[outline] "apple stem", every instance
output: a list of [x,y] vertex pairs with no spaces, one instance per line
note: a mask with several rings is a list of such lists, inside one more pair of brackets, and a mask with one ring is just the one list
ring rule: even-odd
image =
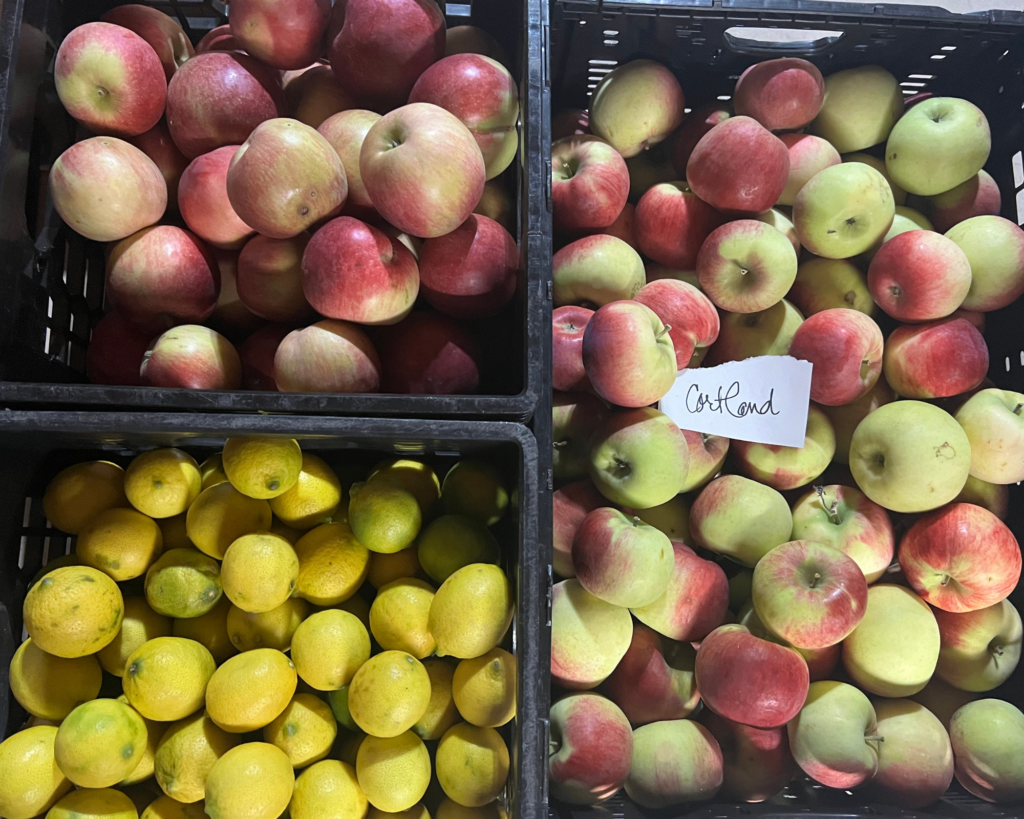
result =
[[873,735],[867,736],[865,738],[866,741],[873,741],[884,742],[884,736],[880,735]]
[[672,327],[671,325],[664,325],[663,330],[655,338],[660,339],[664,336],[671,331]]
[[895,573],[901,570],[901,567],[898,561],[893,563],[886,569],[886,573]]
[[834,499],[830,505],[826,500],[825,495],[825,486],[818,485],[813,488],[818,495],[822,506],[829,516],[832,523],[839,526],[841,519],[838,514],[838,498]]
[[820,572],[815,572],[812,579],[810,584],[810,588],[812,589],[816,588],[821,578]]
[[568,441],[557,441],[552,443],[555,449],[560,449],[568,446]]
[[947,574],[942,576],[941,584],[943,587],[947,586],[950,582],[951,581],[951,577]]
[[637,516],[633,516],[633,525],[634,527],[638,527],[642,523],[641,519]]
[[1013,412],[1014,414],[1019,415],[1022,408],[1024,408],[1024,403],[1018,403],[1014,409]]
[[992,654],[996,657],[1000,657],[1004,655],[1004,650],[1002,646],[997,646],[992,647]]

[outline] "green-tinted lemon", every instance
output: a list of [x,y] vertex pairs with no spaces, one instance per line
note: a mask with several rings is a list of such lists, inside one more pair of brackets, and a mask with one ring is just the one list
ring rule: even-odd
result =
[[397,579],[416,576],[422,571],[418,558],[418,551],[415,545],[398,552],[389,554],[377,553],[370,553],[369,570],[366,578],[374,588],[378,589]]
[[430,697],[427,709],[420,719],[411,728],[422,740],[439,740],[447,729],[461,720],[454,701],[452,689],[455,666],[450,661],[440,658],[430,658],[423,661],[430,683]]
[[434,819],[507,819],[507,814],[497,800],[491,802],[481,807],[469,807],[461,805],[447,797],[440,804],[434,814]]
[[474,563],[498,564],[500,557],[500,547],[490,530],[480,520],[461,515],[444,515],[428,525],[422,533],[418,542],[418,560],[426,574],[437,583],[442,583],[457,570]]
[[297,441],[293,439],[262,437],[228,438],[222,456],[223,470],[233,486],[247,496],[260,499],[270,499],[278,497],[293,487],[298,480],[303,461],[302,451]]
[[207,688],[207,713],[224,730],[234,733],[241,733],[261,729],[272,721],[285,709],[295,692],[297,681],[296,669],[286,655],[274,649],[261,648],[239,654],[229,659],[215,671]]
[[178,801],[167,795],[159,797],[147,806],[141,815],[139,819],[207,819],[205,812],[205,805],[201,802],[187,804]]
[[496,728],[504,725],[514,717],[516,712],[517,668],[516,658],[508,652],[500,648],[495,648],[479,657],[461,660],[455,672],[452,689],[455,705],[466,721],[476,726]]
[[326,757],[331,749],[338,732],[337,723],[329,706],[315,695],[297,693],[282,713],[263,730],[264,741],[274,745],[286,753],[293,767],[301,768]]
[[120,629],[124,607],[121,591],[109,576],[91,567],[80,566],[59,568],[48,574],[28,591],[23,607],[24,624],[29,635],[40,649],[56,656],[68,658],[82,657],[97,652],[113,640]]
[[128,657],[138,648],[146,642],[155,638],[169,636],[172,629],[172,620],[152,610],[145,597],[129,597],[124,600],[124,614],[120,630],[113,641],[98,652],[98,658],[104,669],[109,673],[119,677],[123,676],[124,670]]
[[222,595],[222,586],[219,563],[195,548],[167,550],[146,572],[145,593],[150,606],[157,613],[176,618],[198,617],[209,612],[216,604]]
[[224,471],[223,466],[222,455],[219,453],[208,457],[200,466],[200,471],[202,483],[200,487],[204,490],[220,483],[227,482],[228,478]]
[[368,631],[369,629],[369,611],[370,605],[365,598],[357,594],[333,607],[339,610],[348,612],[356,616]]
[[348,694],[349,686],[345,685],[340,688],[328,692],[328,702],[339,726],[342,728],[352,732],[363,733],[352,717],[348,707]]
[[357,591],[367,576],[371,553],[354,535],[348,524],[341,522],[322,524],[307,533],[295,544],[294,549],[299,561],[299,570],[295,594],[318,606],[333,606],[346,600]]
[[352,679],[349,689],[348,704],[352,717],[360,728],[368,734],[379,737],[394,737],[409,730],[426,712],[430,699],[430,679],[422,663],[407,653],[399,651],[385,651],[371,658],[361,666]]
[[114,699],[97,699],[76,707],[63,721],[57,732],[55,743],[55,756],[58,766],[73,783],[83,788],[106,788],[121,782],[137,767],[145,753],[147,741],[147,731],[142,718],[134,709]]
[[385,553],[399,552],[411,545],[419,533],[422,523],[422,512],[414,495],[401,487],[388,481],[369,481],[357,492],[353,490],[348,509],[348,522],[357,539],[371,551]]
[[76,536],[91,519],[100,513],[112,508],[125,508],[129,505],[124,490],[124,470],[119,466],[108,461],[92,461],[73,465],[63,470],[52,479],[46,489],[43,499],[43,513],[56,529]]
[[284,523],[275,517],[268,531],[284,538],[294,546],[304,534],[303,530],[294,528]]
[[187,528],[187,512],[157,521],[163,537],[163,547],[165,551],[181,548],[192,548],[194,545],[188,537]]
[[195,618],[178,618],[173,621],[172,632],[174,636],[195,640],[207,648],[218,665],[237,653],[227,631],[227,615],[233,607],[229,599],[222,596],[211,610],[205,614]]
[[302,467],[298,480],[289,490],[271,500],[271,507],[274,514],[281,522],[296,529],[307,530],[331,520],[335,515],[342,500],[341,484],[333,470],[320,458],[309,453],[302,453]]
[[335,760],[324,760],[309,767],[297,777],[289,810],[291,819],[363,819],[367,811],[368,803],[365,795],[359,785],[353,767],[349,764]]
[[197,802],[204,798],[206,779],[215,762],[238,743],[238,737],[221,729],[205,714],[199,713],[168,726],[157,748],[155,756],[155,777],[162,790],[177,801],[185,803]]
[[82,564],[90,566],[106,573],[114,580],[119,582],[142,576],[163,550],[163,537],[161,529],[154,520],[133,509],[125,508],[114,508],[102,512],[90,519],[79,534],[76,544],[76,552]]
[[503,517],[509,503],[509,493],[504,481],[498,471],[492,465],[479,461],[464,459],[451,468],[444,478],[441,496],[445,511],[449,514],[460,514],[475,518],[489,526],[494,525]]
[[437,655],[464,658],[478,657],[498,645],[510,626],[513,613],[513,599],[511,585],[499,567],[487,564],[472,564],[457,571],[442,584],[435,595],[429,614],[429,629],[437,642]]
[[28,589],[34,586],[48,574],[56,569],[72,566],[78,566],[82,565],[80,560],[75,552],[72,552],[53,559],[40,569],[34,576],[28,585]]
[[29,638],[20,645],[11,662],[9,678],[11,691],[20,705],[33,716],[60,723],[76,706],[97,697],[102,683],[102,670],[95,655],[70,659],[57,657],[43,651]]
[[440,483],[432,468],[421,462],[408,459],[390,459],[376,465],[367,480],[387,480],[413,494],[420,506],[422,514],[425,519],[430,516],[440,496]]
[[393,813],[406,810],[419,802],[426,792],[431,776],[430,756],[421,739],[409,730],[396,736],[387,738],[367,736],[359,747],[356,764],[357,779],[370,804],[383,811]]
[[206,810],[210,819],[278,819],[288,806],[294,788],[295,778],[292,766],[284,752],[270,743],[252,742],[235,747],[222,756],[212,768],[206,782]]
[[202,552],[217,559],[223,559],[225,552],[233,542],[244,535],[268,529],[273,521],[269,503],[265,500],[254,499],[241,493],[229,483],[220,483],[203,490],[197,499],[189,508],[186,519],[187,534],[192,543]]
[[183,719],[201,708],[205,701],[207,686],[216,668],[216,664],[209,650],[197,641],[176,637],[160,637],[144,643],[127,659],[123,681],[124,691],[132,706],[148,719],[167,722]]
[[462,805],[470,807],[481,807],[496,799],[504,789],[508,776],[510,760],[508,749],[499,733],[492,728],[482,728],[463,722],[454,726],[447,731],[438,744],[435,763],[438,780],[448,797]]
[[46,819],[138,819],[138,812],[133,802],[125,793],[109,788],[100,789],[83,789],[74,791],[61,798],[46,815]]
[[306,683],[315,689],[324,691],[333,690],[350,683],[357,671],[370,657],[370,640],[366,629],[356,616],[348,612],[331,609],[313,614],[301,623],[292,638],[291,655],[297,672]]
[[73,786],[56,764],[54,757],[54,746],[58,728],[51,726],[37,726],[12,734],[0,744],[0,771],[4,771],[4,776],[0,776],[0,815],[8,819],[30,819],[45,812]]
[[294,633],[309,613],[309,605],[303,599],[291,598],[269,612],[255,613],[247,612],[232,605],[227,618],[227,630],[232,644],[241,652],[263,647],[276,649],[283,652],[289,652]]
[[413,578],[403,578],[392,582],[380,589],[370,609],[370,625],[373,636],[383,649],[404,651],[421,660],[433,653],[436,647],[435,641],[428,628],[428,616],[435,592],[433,588],[424,581]]
[[283,604],[294,591],[298,576],[299,564],[295,551],[287,540],[266,531],[243,536],[232,543],[225,554],[221,569],[221,580],[224,592],[235,606],[250,612],[267,612]]
[[125,472],[124,489],[129,502],[139,511],[155,519],[169,518],[185,512],[200,493],[202,481],[198,465],[192,457],[179,449],[167,448],[146,452],[136,457]]
[[[155,768],[155,753],[163,734],[168,724],[146,719],[142,717],[147,731],[147,740],[145,752],[137,767],[123,780],[118,783],[118,787],[136,784],[147,780],[153,776]],[[116,699],[121,703],[130,706],[130,702],[123,693]]]

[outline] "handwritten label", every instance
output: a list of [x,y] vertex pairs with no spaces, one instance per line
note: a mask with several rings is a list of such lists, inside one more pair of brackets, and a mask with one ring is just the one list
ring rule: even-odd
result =
[[679,372],[673,387],[661,401],[660,407],[680,428],[740,440],[781,446],[802,447],[805,440],[812,369],[812,363],[787,356],[762,356],[707,368],[687,369]]

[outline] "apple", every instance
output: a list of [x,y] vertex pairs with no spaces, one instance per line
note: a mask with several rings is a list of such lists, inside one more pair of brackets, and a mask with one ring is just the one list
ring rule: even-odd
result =
[[830,679],[841,657],[841,643],[818,649],[798,649],[768,629],[759,618],[751,600],[747,600],[739,609],[735,619],[736,623],[746,628],[756,637],[791,648],[798,653],[807,665],[810,681],[813,682]]
[[230,204],[227,191],[227,178],[228,168],[239,146],[225,146],[193,159],[182,175],[178,190],[179,207],[183,218],[190,229],[205,241],[218,248],[225,249],[238,249],[255,231],[240,218]]
[[948,191],[920,200],[919,207],[929,218],[935,226],[935,230],[945,233],[957,224],[973,217],[985,215],[999,216],[1002,205],[1001,194],[997,182],[985,171],[980,169],[977,174]]
[[718,742],[723,756],[723,782],[720,795],[732,801],[761,803],[774,796],[790,782],[798,769],[790,752],[786,727],[760,729],[727,720],[710,711],[702,713],[702,721]]
[[926,216],[910,207],[896,205],[895,214],[890,228],[880,240],[863,254],[860,259],[869,264],[882,246],[895,237],[910,231],[933,231],[933,226]]
[[606,421],[610,414],[606,405],[597,397],[588,393],[565,393],[553,392],[553,462],[554,474],[557,479],[569,479],[582,477],[588,474],[590,451],[595,433]]
[[644,522],[652,526],[668,536],[673,543],[679,545],[691,540],[689,529],[689,515],[690,501],[680,493],[663,504],[645,509],[636,510],[636,515]]
[[671,161],[676,171],[681,175],[685,176],[687,164],[695,146],[705,134],[718,124],[732,116],[731,110],[719,103],[712,103],[694,111],[685,117],[682,124],[671,138]]
[[212,51],[244,51],[230,32],[230,25],[226,24],[211,29],[200,41],[195,48],[196,55]]
[[220,291],[214,311],[206,322],[206,326],[216,330],[224,335],[231,341],[236,344],[247,337],[256,329],[265,323],[262,319],[250,311],[240,298],[237,287],[237,274],[239,253],[235,251],[211,250],[217,262],[220,278]]
[[673,269],[655,262],[644,261],[646,278],[648,282],[664,279],[671,279],[685,282],[700,290],[699,281],[695,271],[688,271]]
[[755,216],[756,219],[772,226],[784,234],[793,246],[795,252],[799,255],[802,249],[801,245],[794,226],[791,220],[791,208],[773,208]]
[[812,135],[797,133],[790,133],[779,136],[789,151],[790,168],[786,186],[779,198],[778,205],[792,205],[801,189],[812,177],[825,168],[840,164],[842,160],[838,152],[824,139]]
[[184,155],[191,159],[223,146],[243,144],[260,123],[280,116],[284,106],[277,72],[253,58],[238,52],[214,51],[200,54],[188,61],[176,72],[167,89],[167,123],[174,142]]
[[575,570],[572,564],[571,553],[572,544],[577,530],[587,514],[597,509],[608,505],[608,500],[597,490],[588,478],[565,485],[553,493],[553,566],[555,573],[564,578],[575,577]]
[[288,239],[275,239],[260,235],[254,236],[245,244],[238,258],[237,289],[242,303],[256,315],[269,321],[285,323],[300,323],[312,317],[313,311],[303,291],[302,258],[309,239],[305,233]]
[[198,390],[238,390],[242,384],[242,369],[238,353],[228,339],[211,329],[196,325],[184,324],[166,331],[154,341],[150,349],[146,352],[140,368],[142,384],[149,386]]
[[502,225],[509,233],[518,235],[517,222],[517,215],[510,197],[500,180],[491,180],[485,183],[483,195],[473,212],[490,218]]
[[577,690],[587,690],[597,687],[613,672],[628,649],[632,635],[632,621],[628,610],[608,603],[587,592],[576,579],[568,579],[555,584],[552,589],[551,617],[551,674],[553,682],[565,688]]
[[584,307],[570,305],[557,308],[552,313],[553,330],[552,349],[552,388],[557,391],[581,392],[590,390],[590,383],[584,368],[582,354],[582,343],[586,327],[594,312]]
[[591,99],[589,124],[594,134],[606,140],[625,158],[633,157],[666,139],[682,122],[684,115],[684,95],[676,76],[665,66],[652,60],[640,59],[618,65],[605,75],[594,91]]
[[267,64],[279,69],[300,69],[310,64],[322,55],[324,48],[324,38],[331,13],[331,0],[291,0],[286,4],[273,0],[232,0],[230,23],[231,34],[247,53]]
[[303,329],[292,331],[279,345],[274,361],[274,371],[279,391],[286,392],[376,393],[380,387],[380,364],[378,356],[370,340],[360,328],[345,321],[323,320]]
[[445,56],[467,53],[483,54],[505,65],[509,63],[503,46],[489,32],[479,27],[470,25],[449,27],[446,32]]
[[86,352],[86,373],[90,383],[106,385],[141,386],[140,366],[152,340],[152,334],[139,329],[117,311],[106,314],[100,319],[92,330],[89,346]]
[[362,179],[360,168],[360,153],[366,135],[370,129],[381,117],[377,113],[360,109],[355,109],[340,112],[328,118],[318,127],[318,131],[331,143],[343,163],[349,188],[346,206],[357,206],[363,208],[372,208],[372,203]]
[[836,407],[824,406],[821,407],[832,423],[836,438],[836,453],[833,458],[835,463],[848,465],[850,458],[850,444],[855,429],[865,417],[879,407],[895,400],[895,395],[883,377],[879,377],[875,384],[864,396],[850,403]]
[[552,144],[552,216],[556,231],[568,233],[607,227],[615,221],[626,204],[630,188],[629,172],[621,155],[610,145],[598,137],[586,135],[565,138]]
[[987,312],[1007,306],[1024,294],[1024,232],[1012,222],[1001,217],[984,215],[971,218],[957,224],[945,234],[966,253],[971,266],[972,276],[971,287],[962,305],[963,309]]
[[560,698],[550,707],[550,736],[548,770],[548,787],[550,795],[561,802],[585,805],[596,804],[618,793],[628,776],[632,757],[633,738],[630,723],[617,705],[604,697],[590,693],[577,693]]
[[112,137],[94,137],[73,144],[54,161],[48,176],[49,192],[57,213],[66,224],[85,238],[101,242],[119,241],[159,221],[167,208],[167,186],[159,169],[145,153],[126,142]]
[[777,303],[787,294],[796,277],[798,265],[797,254],[784,234],[772,226],[758,220],[743,219],[725,223],[713,231],[701,246],[696,262],[696,268],[701,288],[716,306],[732,312],[751,313],[765,310]]
[[[730,613],[740,611],[751,600],[753,571],[749,569],[740,569],[738,573],[729,578],[729,607]],[[752,602],[749,607],[752,612]]]
[[725,475],[714,480],[701,491],[691,508],[690,525],[694,539],[699,546],[730,558],[749,567],[754,567],[760,559],[772,549],[791,539],[793,520],[788,504],[779,492],[769,487],[738,475]]
[[[326,120],[339,113],[356,108],[356,100],[337,82],[332,67],[317,63],[300,72],[284,85],[284,94],[290,116],[295,119],[311,127],[319,129]],[[358,146],[356,152],[356,164],[358,164]]]
[[812,401],[828,406],[840,406],[860,399],[870,391],[877,381],[881,372],[884,346],[881,330],[871,317],[857,310],[845,308],[832,308],[810,315],[797,329],[790,345],[789,355],[813,363],[810,394]]
[[696,708],[700,699],[694,683],[694,666],[696,651],[687,643],[670,641],[645,625],[634,625],[631,643],[628,650],[603,686],[607,694],[622,710],[633,726],[688,717]]
[[738,80],[732,97],[737,115],[752,117],[767,129],[774,131],[797,130],[809,124],[818,114],[824,100],[825,82],[818,68],[808,61],[793,57],[758,62],[747,68]]
[[933,97],[921,101],[906,111],[893,127],[886,145],[886,164],[890,177],[902,188],[912,194],[929,196],[944,193],[974,177],[986,164],[991,150],[991,135],[988,121],[981,110],[966,100],[949,97]]
[[1009,493],[1007,485],[990,483],[971,476],[969,476],[964,488],[955,499],[956,502],[970,503],[985,508],[1002,520],[1006,520],[1009,510]]
[[997,484],[1014,484],[1024,479],[1024,417],[1021,413],[1024,408],[1024,394],[996,389],[986,389],[973,394],[957,411],[955,417],[967,435],[971,448],[971,475],[980,480]]
[[712,231],[722,225],[725,219],[720,213],[697,197],[684,182],[668,182],[655,185],[645,192],[636,205],[636,223],[639,248],[646,256],[669,267],[685,270],[695,270],[699,250]]
[[918,325],[903,325],[894,330],[885,343],[883,367],[886,380],[899,395],[908,398],[938,398],[958,395],[978,387],[987,376],[989,365],[988,347],[981,333],[967,320],[960,318],[949,318]]
[[583,109],[575,108],[566,108],[553,115],[551,125],[551,140],[555,142],[566,137],[591,134],[589,122],[589,113]]
[[274,370],[274,359],[278,348],[286,336],[294,330],[292,326],[285,324],[268,324],[255,331],[238,349],[242,367],[243,389],[262,391],[278,391]]
[[843,660],[846,670],[855,683],[867,692],[884,697],[906,697],[915,694],[924,687],[935,671],[940,645],[939,630],[931,608],[912,591],[902,586],[877,583],[868,590],[867,605],[863,619],[843,643]]
[[649,808],[662,808],[689,802],[707,801],[713,799],[721,786],[723,778],[723,756],[716,740],[707,728],[699,723],[684,719],[657,722],[634,729],[631,769],[624,786],[627,795],[637,804]]
[[686,178],[692,190],[703,200],[718,210],[730,215],[756,215],[771,209],[778,201],[786,185],[789,174],[789,153],[785,144],[751,117],[735,116],[723,121],[705,134],[693,149],[686,167]]
[[899,321],[910,322],[928,321],[948,316],[961,305],[970,288],[972,279],[971,266],[964,252],[951,240],[940,234],[925,230],[910,230],[893,237],[884,243],[872,259],[868,274],[868,285],[874,299],[885,312]]
[[857,162],[871,166],[883,176],[889,184],[893,194],[895,204],[898,208],[906,203],[907,199],[907,192],[894,183],[889,176],[884,158],[879,158],[870,154],[864,153],[856,152],[845,154],[842,156],[844,162]]
[[671,279],[661,279],[644,286],[635,294],[635,300],[651,309],[669,328],[669,334],[672,339],[676,355],[676,367],[680,370],[689,366],[696,347],[707,347],[715,342],[720,332],[720,317],[713,303],[698,288],[683,281]]
[[795,281],[787,296],[801,311],[805,316],[836,308],[845,308],[859,311],[871,317],[875,310],[875,303],[868,288],[866,277],[857,266],[847,260],[812,257],[800,263]]
[[636,232],[636,206],[628,201],[614,222],[606,227],[588,230],[585,235],[605,234],[622,240],[635,250],[639,250]]
[[[139,149],[154,162],[164,179],[167,187],[167,205],[172,210],[176,209],[178,205],[178,188],[181,177],[190,162],[178,149],[172,139],[165,123],[162,121],[149,130],[128,140],[130,144]],[[129,5],[116,8],[129,8]]]
[[580,238],[561,249],[554,255],[552,263],[553,303],[558,306],[583,302],[601,307],[612,302],[633,299],[646,282],[643,262],[637,252],[622,240],[604,233]]
[[629,202],[636,204],[648,190],[656,185],[682,179],[685,175],[676,171],[671,161],[668,142],[663,142],[625,160],[630,180]]
[[946,683],[937,673],[923,689],[912,697],[913,701],[917,702],[923,705],[936,716],[948,732],[951,719],[955,712],[969,702],[979,699],[979,695],[975,693],[962,691]]
[[383,373],[382,391],[401,394],[457,395],[478,393],[480,381],[481,357],[479,345],[470,331],[457,321],[433,312],[417,312],[398,323],[382,329],[377,336],[377,345]]
[[803,315],[788,300],[784,300],[763,311],[747,314],[726,312],[722,314],[720,334],[717,341],[709,350],[706,365],[713,366],[730,361],[739,361],[751,357],[769,355],[788,355],[793,336],[804,319]]
[[934,612],[939,628],[941,644],[936,672],[939,677],[957,688],[973,692],[985,692],[996,688],[1010,678],[1020,661],[1023,633],[1021,617],[1011,602],[1005,599],[990,606],[972,611],[955,613],[937,609]]
[[154,49],[163,67],[168,83],[180,66],[195,54],[193,46],[178,21],[154,8],[140,4],[128,4],[114,7],[102,16],[101,21],[123,27],[136,33]]
[[892,74],[881,66],[865,65],[834,73],[825,78],[825,98],[818,115],[810,125],[810,132],[827,140],[842,154],[863,150],[886,141],[894,125],[903,113],[904,103],[900,85]]
[[681,492],[688,492],[701,488],[719,474],[729,450],[730,440],[724,437],[684,430],[683,434],[687,441],[690,455],[690,467]]
[[1024,748],[1024,713],[1010,703],[995,699],[985,699],[969,703],[957,711],[951,720],[949,734],[955,762],[955,774],[959,783],[974,796],[989,802],[1014,802],[1024,798],[1024,770],[1020,764]]
[[737,470],[744,475],[777,490],[794,489],[809,483],[821,475],[831,461],[835,451],[835,435],[829,419],[821,409],[812,403],[809,407],[805,439],[802,447],[791,447],[762,444],[737,440],[732,442],[732,450]]

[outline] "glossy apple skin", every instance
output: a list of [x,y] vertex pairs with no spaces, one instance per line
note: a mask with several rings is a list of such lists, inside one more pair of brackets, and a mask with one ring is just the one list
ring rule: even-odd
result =
[[210,30],[199,42],[195,48],[195,54],[202,54],[211,51],[243,51],[241,46],[230,32],[230,25],[225,24]]
[[383,372],[383,391],[402,394],[462,395],[479,392],[481,357],[478,343],[467,328],[455,320],[433,312],[417,312],[398,323],[382,329],[376,339]]
[[975,176],[947,192],[925,198],[920,202],[922,211],[932,222],[936,231],[944,233],[957,224],[975,216],[988,215],[998,216],[1001,212],[1002,200],[999,188],[994,179],[985,171],[981,169]]
[[575,577],[575,570],[572,564],[571,549],[578,528],[588,514],[596,509],[606,506],[609,502],[596,488],[588,478],[568,484],[554,492],[553,499],[553,567],[556,574],[563,578]]
[[552,145],[552,210],[555,229],[559,232],[568,233],[604,228],[612,224],[622,211],[628,199],[630,187],[629,171],[621,155],[605,141],[595,136],[580,136],[563,138]]
[[683,429],[684,438],[686,438],[690,455],[690,466],[687,478],[681,491],[690,492],[701,488],[717,476],[721,470],[730,447],[730,439]]
[[671,157],[673,166],[681,176],[685,176],[688,160],[696,145],[705,134],[721,122],[729,118],[732,114],[730,109],[714,102],[692,112],[685,117],[682,124],[671,139]]
[[1010,220],[997,216],[982,215],[968,219],[952,227],[945,235],[952,240],[966,253],[972,267],[972,281],[971,288],[962,305],[965,309],[985,312],[999,309],[1012,303],[1024,293],[1024,231]]
[[362,179],[360,168],[360,154],[362,145],[369,130],[382,117],[374,112],[361,109],[353,109],[337,113],[320,124],[317,129],[331,144],[341,159],[345,169],[349,190],[346,208],[354,206],[368,209],[372,208],[372,203]]
[[286,324],[268,324],[255,331],[238,348],[242,366],[243,389],[262,391],[278,391],[274,370],[274,359],[278,348],[284,339],[295,328]]
[[587,592],[576,579],[568,579],[554,585],[552,589],[551,632],[551,668],[552,680],[561,687],[574,690],[589,690],[597,687],[611,674],[629,648],[633,626],[628,610],[608,603]]
[[857,400],[869,392],[878,380],[882,367],[884,342],[880,328],[870,317],[859,311],[845,308],[834,308],[810,315],[796,330],[789,352],[793,357],[811,362],[814,366],[811,382],[811,401],[828,406],[841,406]]
[[90,383],[108,385],[141,386],[140,365],[154,338],[151,333],[140,329],[117,312],[110,312],[101,319],[93,329],[86,355],[86,372]]
[[672,279],[661,279],[647,284],[639,290],[634,299],[651,309],[670,328],[669,332],[676,352],[677,369],[681,370],[689,366],[695,348],[709,346],[717,340],[720,329],[720,317],[713,303],[696,287],[685,282]]
[[670,182],[655,185],[646,191],[636,205],[637,240],[642,253],[654,261],[676,269],[695,270],[698,252],[710,233],[723,224],[726,217],[704,202],[683,182]]
[[821,72],[811,62],[798,58],[788,57],[756,63],[744,71],[737,82],[734,92],[734,104],[737,116],[751,116],[769,130],[797,130],[809,124],[818,114],[824,101],[825,84]]
[[708,349],[707,366],[713,366],[730,361],[739,361],[753,356],[770,355],[786,355],[789,351],[794,333],[804,319],[800,311],[785,299],[764,311],[749,314],[735,313],[722,313],[721,318],[721,328],[718,341]]
[[840,164],[842,160],[838,152],[826,140],[812,135],[797,133],[786,133],[779,137],[789,150],[790,168],[786,186],[779,198],[778,205],[792,206],[799,191],[812,177],[825,168]]
[[679,83],[672,71],[660,63],[647,59],[635,59],[619,65],[606,74],[594,90],[590,103],[589,125],[594,133],[605,139],[626,158],[637,156],[666,139],[680,124],[684,116],[684,95]]
[[690,528],[697,545],[728,557],[752,568],[770,550],[791,539],[793,522],[789,506],[779,492],[765,485],[738,475],[721,475],[703,488],[690,510]]
[[140,371],[143,384],[149,386],[203,390],[234,390],[241,388],[242,378],[241,363],[237,352],[231,343],[222,335],[206,327],[185,324],[168,330],[155,341],[143,360]]
[[589,113],[583,109],[567,108],[552,116],[551,133],[552,143],[566,137],[588,134],[592,133],[589,124]]
[[583,362],[582,347],[585,329],[594,311],[584,307],[571,305],[557,308],[552,313],[553,330],[552,351],[552,386],[555,391],[586,391],[590,389],[590,383],[585,371]]
[[1008,485],[1024,479],[1024,424],[1021,419],[1021,413],[1024,408],[1024,394],[996,389],[985,389],[970,397],[957,411],[955,416],[971,442],[971,475],[982,481]]
[[627,718],[613,702],[597,694],[581,693],[564,697],[551,705],[551,749],[548,768],[550,795],[560,801],[584,805],[597,804],[618,792],[629,774],[633,744],[632,730]]
[[883,362],[883,370],[886,380],[898,394],[906,398],[938,398],[958,395],[973,389],[981,384],[987,375],[989,367],[989,354],[987,345],[981,333],[964,318],[951,318],[918,325],[904,325],[897,328],[886,341]]
[[[326,120],[337,114],[358,107],[355,99],[336,82],[332,67],[317,63],[298,72],[285,72],[286,75],[294,73],[294,77],[284,83],[284,95],[288,110],[291,117],[311,127],[319,129]],[[355,152],[358,158],[358,146]]]
[[640,255],[624,241],[608,234],[598,233],[583,237],[564,246],[555,253],[552,262],[553,303],[557,306],[580,303],[599,308],[613,301],[632,300],[645,283],[645,269]]
[[811,402],[809,408],[804,442],[802,447],[790,447],[735,440],[731,447],[737,471],[749,478],[780,491],[799,488],[815,480],[825,471],[834,456],[836,443],[831,423],[820,407]]
[[955,761],[955,775],[959,783],[973,795],[988,802],[1017,802],[1024,797],[1024,781],[1019,760],[1024,749],[1024,713],[1009,702],[991,698],[968,703],[957,711],[951,719],[949,733]]
[[366,334],[358,327],[347,322],[335,320],[323,320],[304,329],[292,331],[281,343],[275,355],[275,378],[281,392],[311,392],[374,393],[379,391],[381,378],[378,354]]
[[761,729],[728,720],[707,709],[701,716],[701,720],[718,742],[723,754],[723,783],[720,795],[733,801],[753,803],[762,802],[777,794],[796,775],[798,768],[790,752],[788,736],[785,727]]
[[913,230],[900,234],[885,242],[873,258],[868,273],[868,285],[874,299],[890,316],[904,322],[926,321],[948,316],[960,306],[969,291],[972,279],[970,263],[964,253],[954,242],[938,233],[922,230]]
[[227,173],[233,157],[240,146],[234,145],[220,148],[196,158],[188,166],[182,176],[179,185],[179,208],[186,223],[192,231],[216,248],[225,249],[236,249],[242,246],[248,236],[256,232],[241,219],[232,207],[227,195]]
[[130,144],[139,149],[152,160],[164,178],[167,189],[167,205],[172,211],[178,207],[178,187],[182,175],[189,164],[189,160],[178,150],[165,123],[161,121],[150,130],[128,140]]
[[300,69],[310,64],[323,54],[324,38],[331,12],[331,0],[290,0],[286,3],[275,0],[233,0],[229,25],[231,33],[246,52],[265,63],[279,69]]
[[242,303],[254,314],[269,321],[284,323],[298,323],[311,319],[314,311],[306,299],[303,289],[301,263],[309,238],[305,233],[289,239],[273,239],[259,234],[248,240],[238,257],[237,290]]
[[969,612],[954,613],[936,609],[934,613],[939,627],[941,643],[936,674],[949,684],[971,692],[984,692],[996,688],[1012,676],[1020,660],[1022,639],[1021,615],[1007,598],[995,605]]
[[139,4],[128,4],[114,7],[101,18],[102,21],[123,27],[133,31],[145,40],[155,51],[164,69],[167,82],[172,78],[177,69],[195,54],[192,44],[177,20],[152,7]]

